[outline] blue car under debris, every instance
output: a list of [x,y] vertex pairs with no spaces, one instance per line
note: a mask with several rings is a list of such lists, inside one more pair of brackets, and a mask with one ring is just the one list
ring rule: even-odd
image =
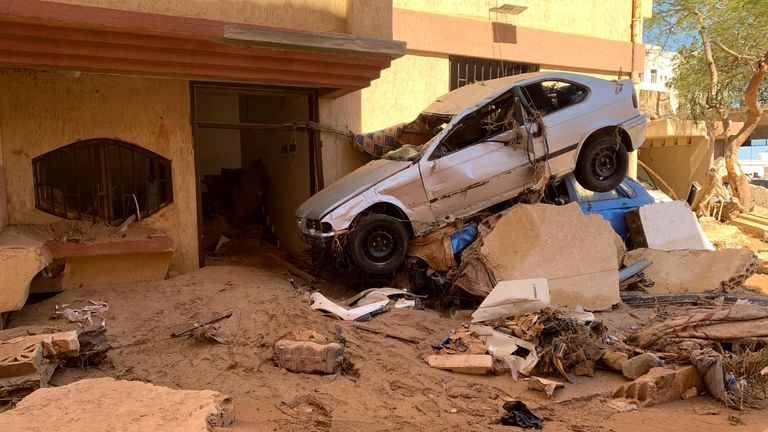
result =
[[594,192],[582,188],[572,175],[554,187],[555,199],[562,203],[571,202],[578,202],[584,214],[599,214],[610,223],[615,232],[626,242],[628,238],[628,232],[625,218],[625,214],[642,206],[656,202],[655,198],[641,184],[627,176],[618,187],[608,192]]

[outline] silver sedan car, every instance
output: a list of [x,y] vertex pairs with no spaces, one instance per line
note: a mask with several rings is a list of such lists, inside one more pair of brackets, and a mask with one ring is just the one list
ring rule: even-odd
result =
[[647,118],[638,111],[637,98],[631,80],[611,81],[569,73],[541,72],[519,75],[468,85],[441,96],[412,122],[404,125],[388,141],[395,149],[338,180],[304,202],[296,212],[299,231],[307,242],[325,244],[336,237],[356,267],[369,274],[389,274],[396,270],[404,259],[409,239],[432,231],[525,192],[540,188],[545,180],[556,181],[571,173],[584,188],[599,192],[612,190],[624,179],[628,164],[628,153],[638,148],[644,140]]

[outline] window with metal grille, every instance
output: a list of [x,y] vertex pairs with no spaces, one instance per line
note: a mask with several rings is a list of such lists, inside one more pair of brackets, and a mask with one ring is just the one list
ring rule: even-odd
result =
[[467,84],[520,74],[540,71],[539,65],[534,64],[510,62],[501,60],[456,56],[449,56],[450,70],[450,90],[454,90]]
[[161,156],[135,145],[112,139],[91,139],[73,143],[33,159],[36,208],[51,214],[69,219],[82,220],[102,220],[112,223],[118,223],[135,214],[143,218],[159,210],[172,201],[171,162]]

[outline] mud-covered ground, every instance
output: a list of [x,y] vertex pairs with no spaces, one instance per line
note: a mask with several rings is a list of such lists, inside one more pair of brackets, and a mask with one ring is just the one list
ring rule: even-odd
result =
[[[0,333],[1,338],[24,331],[24,326],[63,330],[75,325],[51,318],[56,304],[83,305],[89,300],[106,300],[111,307],[105,318],[112,350],[102,366],[85,369],[59,369],[50,383],[59,386],[86,377],[109,376],[183,389],[215,389],[234,397],[238,421],[228,431],[302,431],[313,430],[356,431],[415,430],[421,431],[470,430],[518,430],[498,424],[504,400],[522,399],[545,421],[544,431],[726,431],[768,431],[768,411],[740,412],[728,409],[707,396],[620,414],[604,403],[625,380],[619,374],[599,371],[594,378],[579,378],[551,399],[506,375],[494,376],[463,375],[429,368],[421,358],[432,351],[429,347],[465,323],[429,310],[393,310],[377,317],[364,325],[412,339],[413,343],[356,328],[354,324],[331,319],[309,309],[307,285],[299,283],[299,292],[287,282],[292,276],[269,265],[216,265],[157,283],[95,289],[87,288],[67,291],[10,315],[10,329]],[[340,334],[347,342],[347,354],[357,370],[351,374],[326,376],[294,374],[276,367],[271,360],[273,343],[286,333],[299,329],[313,329],[333,340]],[[221,331],[234,337],[232,345],[170,337],[173,330],[231,309],[234,315],[221,323]],[[606,323],[618,331],[643,319],[647,311],[630,311],[626,307],[605,315]],[[343,286],[316,286],[330,297],[343,298],[351,294]]]

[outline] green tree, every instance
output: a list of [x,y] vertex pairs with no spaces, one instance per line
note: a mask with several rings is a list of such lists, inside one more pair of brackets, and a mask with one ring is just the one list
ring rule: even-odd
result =
[[[667,49],[676,47],[679,59],[668,85],[679,93],[680,110],[690,113],[693,118],[706,120],[710,137],[710,145],[714,144],[717,122],[726,132],[725,158],[729,181],[743,211],[750,211],[754,206],[747,179],[738,163],[738,148],[753,134],[762,114],[762,104],[768,103],[768,87],[765,82],[768,71],[768,0],[654,0],[654,15],[647,23],[651,42]],[[729,114],[735,109],[744,109],[743,125],[737,132],[731,133]]]

